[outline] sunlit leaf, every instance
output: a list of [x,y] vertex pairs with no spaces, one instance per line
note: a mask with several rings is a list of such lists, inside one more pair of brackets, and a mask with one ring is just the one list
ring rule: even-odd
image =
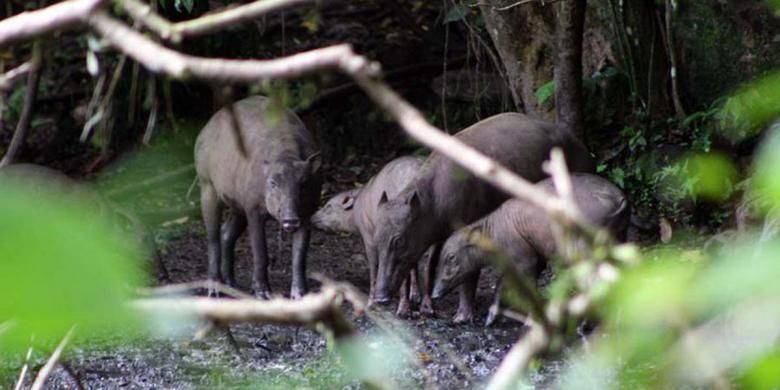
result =
[[780,115],[780,73],[775,73],[762,79],[758,80],[743,88],[726,101],[724,112],[726,118],[732,121],[733,130],[725,134],[729,137],[737,140],[753,134],[752,132],[765,125]]
[[649,261],[626,273],[613,290],[608,303],[609,314],[614,316],[619,312],[619,320],[630,325],[651,327],[655,325],[665,324],[679,316],[684,316],[686,311],[685,301],[690,284],[697,266],[690,262],[681,262],[670,256],[661,260]]
[[552,97],[555,92],[555,81],[551,80],[545,84],[535,91],[535,95],[537,99],[538,104],[543,104]]
[[0,301],[0,322],[11,320],[14,325],[0,336],[0,350],[23,346],[33,332],[39,339],[60,338],[73,324],[78,324],[81,332],[92,332],[98,329],[113,330],[120,334],[137,320],[127,305],[128,299],[142,280],[141,257],[128,236],[121,240],[114,234],[116,230],[94,211],[94,204],[88,204],[71,196],[64,196],[48,191],[44,193],[32,187],[8,180],[0,188],[0,283],[4,297]]
[[751,240],[729,244],[722,250],[717,259],[702,270],[688,291],[688,298],[691,302],[691,306],[701,311],[714,312],[745,301],[771,295],[780,294],[780,264],[777,259],[780,254],[780,243],[772,242],[765,244],[759,244]]
[[774,206],[780,205],[780,175],[778,175],[780,167],[780,153],[778,153],[780,145],[780,132],[776,131],[770,137],[765,140],[759,153],[756,172],[753,177],[752,182],[752,186],[755,193],[764,201],[758,206],[765,208],[765,211]]
[[774,352],[765,356],[746,370],[740,381],[743,388],[758,390],[767,390],[780,388],[780,350],[775,350]]
[[728,199],[734,190],[735,183],[738,181],[738,174],[734,165],[728,158],[721,154],[715,153],[695,153],[685,157],[687,164],[687,172],[682,176],[678,177],[678,184],[682,186],[686,186],[686,182],[690,182],[692,195],[698,198],[720,201]]

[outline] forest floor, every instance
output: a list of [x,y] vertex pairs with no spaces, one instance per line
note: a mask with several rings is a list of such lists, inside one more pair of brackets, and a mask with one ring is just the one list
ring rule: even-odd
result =
[[[135,388],[171,388],[175,389],[252,387],[257,388],[337,388],[358,386],[333,354],[328,351],[324,337],[316,331],[278,326],[243,325],[231,327],[233,334],[240,347],[240,357],[221,332],[213,332],[201,341],[189,342],[197,327],[180,330],[177,336],[153,337],[120,347],[79,346],[66,355],[67,362],[85,387],[90,389]],[[382,369],[391,368],[390,379],[403,388],[470,388],[488,379],[512,345],[524,332],[522,324],[504,318],[488,329],[482,325],[496,280],[494,274],[481,277],[477,303],[479,322],[469,325],[453,325],[451,319],[457,306],[456,292],[436,302],[437,318],[398,319],[391,308],[372,317],[348,315],[360,333],[369,336],[369,345],[375,352]],[[308,263],[310,273],[319,272],[330,278],[352,283],[363,291],[367,290],[367,268],[359,238],[314,231]],[[200,221],[192,221],[176,227],[178,236],[173,238],[164,250],[163,258],[173,283],[202,280],[206,273],[206,242]],[[280,259],[271,268],[272,290],[287,293],[290,281],[290,239],[285,239]],[[250,284],[251,252],[244,236],[238,243],[237,274],[240,286],[247,291]],[[59,368],[50,380],[51,388],[77,388],[72,378]],[[277,257],[278,233],[276,222],[268,222],[269,248],[273,257]],[[545,382],[544,371],[557,370],[557,364],[547,364],[531,379],[535,382]]]

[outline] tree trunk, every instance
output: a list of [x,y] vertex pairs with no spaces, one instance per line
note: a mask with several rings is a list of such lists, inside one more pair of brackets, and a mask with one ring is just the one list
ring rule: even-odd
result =
[[585,140],[584,127],[582,76],[582,50],[586,5],[585,0],[563,0],[558,3],[557,27],[556,31],[557,39],[557,60],[554,71],[555,81],[555,98],[556,120],[558,124],[569,129],[581,140]]
[[637,98],[636,103],[652,118],[666,118],[672,111],[671,101],[668,90],[669,79],[667,51],[664,42],[664,33],[657,14],[658,9],[655,5],[653,0],[636,0],[630,1],[608,0],[596,0],[596,7],[601,8],[600,12],[611,27],[613,45],[617,47],[622,69],[629,77],[632,91]]
[[550,117],[549,112],[540,108],[534,92],[551,79],[553,59],[550,49],[554,47],[552,39],[554,30],[554,14],[551,6],[544,6],[536,2],[518,5],[507,9],[500,9],[504,4],[498,0],[482,1],[480,7],[488,30],[506,71],[510,89],[517,111],[540,117]]

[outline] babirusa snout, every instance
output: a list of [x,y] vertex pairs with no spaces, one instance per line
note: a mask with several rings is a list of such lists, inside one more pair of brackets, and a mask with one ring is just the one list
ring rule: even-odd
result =
[[301,225],[300,219],[296,218],[284,218],[281,223],[282,227],[286,232],[291,233],[297,230]]
[[284,192],[284,194],[280,203],[279,221],[283,230],[288,233],[291,233],[297,230],[301,227],[301,220],[299,214],[299,192],[295,185],[290,185]]
[[443,282],[437,281],[435,281],[431,297],[434,299],[439,299],[443,297],[447,292]]

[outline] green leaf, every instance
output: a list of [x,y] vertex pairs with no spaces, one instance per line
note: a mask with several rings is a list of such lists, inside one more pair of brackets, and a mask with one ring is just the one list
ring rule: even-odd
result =
[[608,306],[612,318],[619,319],[623,325],[638,327],[649,327],[667,325],[676,318],[686,315],[685,299],[689,291],[689,286],[696,269],[694,264],[677,260],[673,254],[658,261],[647,261],[640,266],[624,275],[612,291]]
[[761,359],[750,367],[746,372],[741,379],[742,388],[760,390],[766,389],[767,390],[780,388],[780,351],[774,351]]
[[734,189],[735,184],[738,180],[738,175],[735,165],[725,156],[718,153],[695,153],[685,157],[687,164],[687,173],[678,177],[678,184],[691,189],[694,196],[717,201],[722,201],[730,197]]
[[548,82],[538,89],[535,93],[537,100],[540,105],[544,103],[554,95],[555,89],[555,84],[554,80]]
[[177,11],[182,12],[182,6],[186,12],[187,13],[191,13],[194,6],[194,0],[175,0],[174,4]]
[[138,322],[127,302],[142,280],[140,251],[131,244],[136,241],[129,237],[120,237],[100,212],[95,212],[95,205],[72,194],[54,193],[51,182],[30,184],[34,180],[26,178],[24,183],[10,179],[4,181],[0,191],[0,295],[0,323],[11,323],[7,331],[0,334],[0,352],[26,346],[32,333],[39,339],[59,339],[71,327],[77,324],[80,332],[91,334],[101,329],[124,334],[129,327]]
[[776,72],[741,89],[725,103],[722,115],[732,122],[734,128],[725,134],[733,139],[740,139],[755,132],[761,127],[780,115],[780,72]]
[[780,169],[780,154],[778,152],[780,145],[780,132],[776,131],[766,139],[761,147],[759,154],[756,172],[753,177],[752,184],[753,189],[762,201],[761,208],[768,210],[775,206],[780,205],[780,175],[778,175],[778,169]]

